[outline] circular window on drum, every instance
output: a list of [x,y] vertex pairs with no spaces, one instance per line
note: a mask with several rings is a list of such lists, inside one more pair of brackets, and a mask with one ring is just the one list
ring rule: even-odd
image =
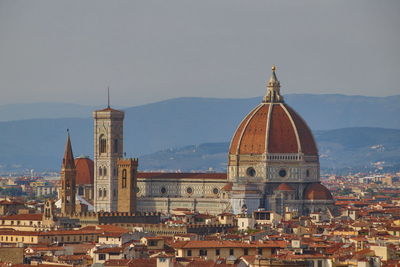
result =
[[187,187],[186,191],[188,194],[192,194],[193,193],[193,189],[191,187]]
[[247,176],[254,177],[256,174],[256,172],[254,168],[253,167],[249,167],[246,172]]
[[214,188],[213,191],[213,192],[216,196],[219,192],[219,189],[218,188]]
[[279,174],[280,177],[286,177],[287,173],[288,172],[284,169],[280,169],[278,174]]
[[162,187],[160,191],[161,191],[162,194],[165,194],[167,191],[165,187]]

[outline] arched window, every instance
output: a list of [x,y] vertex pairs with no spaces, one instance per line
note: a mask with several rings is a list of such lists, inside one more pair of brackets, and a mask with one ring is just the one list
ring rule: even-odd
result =
[[125,169],[123,169],[122,174],[122,188],[126,188],[127,176],[127,170]]
[[113,152],[116,153],[118,153],[118,139],[114,139],[114,148]]
[[104,187],[103,192],[103,197],[106,198],[107,196],[107,191]]
[[102,168],[103,167],[99,167],[99,176],[102,176],[103,175]]
[[82,196],[83,194],[84,196],[84,190],[83,186],[79,186],[78,189],[78,195]]
[[98,193],[98,197],[101,198],[102,196],[102,189],[100,188]]
[[100,153],[105,153],[107,152],[106,147],[106,143],[107,145],[106,139],[104,135],[101,135],[99,138],[99,147]]
[[106,176],[107,174],[107,170],[105,166],[103,169],[103,175]]

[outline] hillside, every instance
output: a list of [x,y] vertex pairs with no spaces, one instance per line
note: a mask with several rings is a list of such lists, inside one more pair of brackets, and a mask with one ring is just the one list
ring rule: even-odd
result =
[[[171,148],[177,148],[193,144],[225,142],[230,139],[240,121],[262,98],[238,99],[180,98],[124,109],[126,113],[124,133],[127,156],[140,156]],[[92,155],[93,146],[92,131],[93,125],[90,108],[84,106],[75,110],[68,105],[61,105],[57,110],[57,105],[43,104],[41,109],[33,104],[22,110],[13,118],[19,118],[28,112],[31,119],[0,122],[0,170],[7,171],[17,169],[58,170],[60,164],[65,141],[66,129],[70,129],[75,155]],[[351,127],[371,127],[400,128],[400,96],[382,97],[347,96],[343,95],[287,95],[285,98],[287,103],[296,109],[309,124],[313,130],[322,130]],[[65,118],[41,119],[36,117],[42,116],[44,111],[49,116],[67,116],[71,117],[87,115],[81,118]]]
[[[361,127],[359,128],[347,128],[334,130],[316,131],[315,135],[319,148],[321,164],[321,168],[323,172],[333,172],[338,173],[378,171],[382,168],[382,171],[395,169],[400,170],[400,130],[377,128],[371,128]],[[187,146],[176,149],[168,149],[140,157],[140,167],[145,170],[195,171],[200,170],[226,171],[227,154],[229,143],[224,141],[223,143],[207,143],[198,145]]]

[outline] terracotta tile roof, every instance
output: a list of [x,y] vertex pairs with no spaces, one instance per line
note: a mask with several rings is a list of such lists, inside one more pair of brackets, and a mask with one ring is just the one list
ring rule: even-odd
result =
[[22,231],[10,230],[6,230],[0,229],[0,235],[10,235],[27,236],[36,236],[40,235],[40,232],[36,231]]
[[101,231],[99,230],[61,230],[53,230],[51,231],[39,232],[39,234],[44,236],[51,235],[80,235],[84,234],[91,235],[96,235],[101,234]]
[[109,107],[99,110],[94,111],[97,112],[113,112],[120,113],[124,113],[123,111],[117,110],[110,107]]
[[10,215],[2,216],[1,215],[0,220],[24,220],[37,221],[41,221],[42,219],[43,214],[18,214],[14,215]]
[[294,189],[292,187],[285,183],[281,183],[276,189],[276,190],[281,191],[294,191]]
[[107,260],[104,264],[104,266],[129,266],[129,264],[131,260],[129,259],[114,259],[110,260]]
[[257,107],[257,111],[252,115],[244,129],[243,132],[239,133],[241,137],[238,148],[237,152],[240,154],[261,154],[265,152],[266,140],[266,129],[268,114],[269,104],[261,104],[261,106]]
[[[55,263],[54,264],[48,263],[44,264],[38,264],[33,266],[42,267],[71,267],[71,265]],[[32,267],[32,265],[30,264],[13,264],[12,267]]]
[[[287,105],[283,103],[262,103],[251,111],[239,125],[232,139],[229,152],[231,154],[262,154],[266,152],[273,153],[297,153],[301,152],[307,155],[318,155],[317,147],[311,131],[303,119],[292,109]],[[267,133],[267,126],[269,130]]]
[[229,182],[231,183],[227,183],[223,188],[222,186],[222,190],[227,191],[231,191],[233,186],[233,183]]
[[330,192],[326,187],[319,183],[314,183],[307,186],[304,193],[304,199],[307,200],[333,200],[332,194]]
[[239,150],[240,143],[241,139],[241,136],[248,122],[252,117],[257,110],[259,108],[257,107],[251,111],[244,119],[240,124],[235,133],[231,141],[229,153],[232,154],[238,154]]
[[59,256],[59,260],[69,261],[73,261],[86,259],[87,260],[91,259],[92,258],[88,255],[62,255],[64,256]]
[[268,139],[268,153],[298,153],[300,149],[299,145],[297,142],[296,133],[291,121],[286,112],[284,108],[280,105],[274,105],[272,112],[273,112],[271,117],[269,138]]
[[301,141],[302,152],[307,155],[317,155],[318,151],[312,132],[306,123],[290,106],[286,105],[285,106],[286,108],[292,117],[293,120],[296,126],[299,136],[299,138]]
[[140,178],[145,179],[213,179],[226,180],[227,178],[227,174],[225,173],[174,173],[152,172],[139,172],[137,176],[140,180]]
[[156,267],[157,263],[157,259],[156,258],[152,258],[142,259],[138,258],[140,259],[133,259],[130,261],[128,266],[130,267],[134,267],[138,266],[143,267]]
[[94,162],[89,158],[81,157],[75,159],[76,173],[76,183],[77,185],[84,184],[94,184]]
[[114,232],[115,233],[125,233],[129,232],[128,230],[122,227],[117,226],[109,224],[104,224],[106,225],[100,225],[96,226],[96,229],[98,229],[108,233]]
[[234,241],[225,241],[227,240],[221,241],[212,240],[202,241],[198,241],[192,240],[194,241],[178,241],[170,245],[174,248],[208,248],[212,247],[219,248],[241,248],[239,247],[248,248],[282,248],[286,247],[286,241],[271,241],[257,242],[249,243]]
[[37,246],[39,247],[31,247],[29,248],[33,250],[34,251],[62,251],[66,249],[64,247],[56,246],[49,246],[43,247]]

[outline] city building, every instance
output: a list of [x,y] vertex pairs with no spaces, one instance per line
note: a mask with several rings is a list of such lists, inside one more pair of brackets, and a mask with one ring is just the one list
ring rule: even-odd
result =
[[109,107],[93,112],[94,124],[94,162],[84,156],[74,159],[69,135],[68,136],[61,174],[62,186],[60,192],[61,201],[56,203],[64,214],[86,211],[105,212],[155,212],[170,213],[174,210],[182,208],[202,213],[217,214],[230,212],[236,214],[250,214],[259,209],[270,211],[282,215],[286,212],[294,211],[301,215],[334,209],[334,203],[331,193],[320,181],[320,170],[318,149],[311,131],[304,120],[290,107],[285,103],[280,91],[280,84],[273,66],[271,77],[268,82],[266,94],[259,105],[249,112],[238,126],[231,140],[228,156],[227,173],[184,173],[138,172],[140,168],[139,159],[123,159],[123,130],[124,112]]

